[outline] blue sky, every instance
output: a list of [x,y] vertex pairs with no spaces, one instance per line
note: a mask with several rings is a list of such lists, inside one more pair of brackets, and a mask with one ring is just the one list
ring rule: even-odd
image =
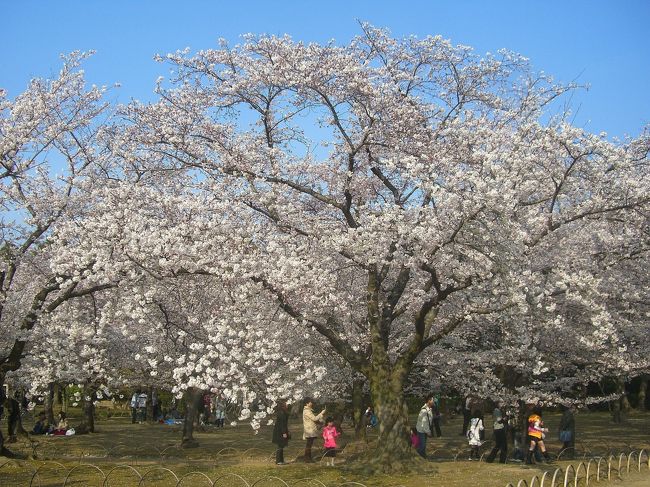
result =
[[440,34],[456,43],[473,46],[478,53],[507,48],[529,57],[536,69],[552,74],[558,79],[590,84],[590,91],[576,93],[571,100],[576,124],[594,132],[607,131],[611,136],[638,135],[643,125],[650,123],[650,43],[643,34],[650,31],[650,0],[548,0],[544,1],[510,0],[369,1],[337,0],[323,2],[295,1],[103,0],[3,0],[0,36],[0,85],[12,96],[23,90],[31,76],[52,76],[60,66],[58,54],[71,51],[95,49],[98,53],[86,65],[87,79],[98,84],[121,83],[122,87],[113,96],[120,101],[152,99],[154,83],[158,75],[167,75],[167,68],[151,60],[154,54],[171,52],[188,46],[193,50],[215,47],[219,36],[236,43],[242,33],[288,34],[298,40],[323,42],[333,38],[344,44],[359,31],[357,18],[390,29],[395,36]]

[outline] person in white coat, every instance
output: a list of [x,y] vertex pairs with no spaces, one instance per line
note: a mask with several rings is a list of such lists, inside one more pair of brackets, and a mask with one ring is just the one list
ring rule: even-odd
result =
[[315,439],[319,436],[318,427],[318,422],[322,422],[326,411],[324,408],[317,416],[313,411],[313,401],[310,397],[304,399],[303,420],[303,426],[304,430],[303,435],[303,439],[306,440],[304,459],[306,463],[312,463],[312,449]]
[[422,407],[419,413],[416,425],[416,429],[418,437],[418,443],[417,452],[421,457],[426,458],[426,445],[427,437],[432,435],[433,409],[434,400],[432,395],[428,395],[425,400],[425,403]]
[[471,462],[475,457],[478,461],[480,458],[479,451],[482,443],[481,438],[481,433],[484,429],[482,413],[476,409],[473,413],[468,427],[467,436],[471,451],[469,459]]

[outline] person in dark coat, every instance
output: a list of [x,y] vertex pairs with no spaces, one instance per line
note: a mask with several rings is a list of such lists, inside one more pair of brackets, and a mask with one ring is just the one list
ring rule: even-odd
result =
[[488,456],[486,460],[488,463],[492,463],[495,459],[498,452],[500,452],[500,463],[506,463],[507,455],[507,439],[508,419],[506,415],[505,417],[499,408],[495,408],[493,414],[493,434],[495,445]]
[[560,455],[566,450],[568,451],[564,457],[570,459],[574,458],[575,440],[575,420],[573,412],[569,407],[563,405],[562,408],[563,413],[559,427],[559,438],[563,445]]
[[286,401],[280,401],[277,408],[276,418],[272,438],[272,442],[277,445],[276,456],[276,465],[285,465],[284,459],[283,450],[288,444],[290,436],[288,428],[288,414]]

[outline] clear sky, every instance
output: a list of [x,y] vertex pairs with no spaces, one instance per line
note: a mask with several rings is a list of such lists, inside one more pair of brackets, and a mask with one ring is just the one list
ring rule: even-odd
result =
[[418,0],[404,1],[332,0],[328,1],[238,0],[176,0],[0,0],[0,87],[7,89],[11,98],[23,90],[31,76],[50,76],[59,70],[59,53],[93,49],[98,52],[85,66],[89,81],[99,84],[122,83],[115,97],[120,101],[152,99],[152,91],[156,77],[167,74],[167,68],[151,60],[154,54],[171,52],[188,46],[193,50],[215,47],[217,38],[223,37],[235,43],[243,33],[289,34],[296,40],[324,42],[332,38],[343,44],[359,33],[358,19],[390,29],[395,36],[440,34],[456,43],[473,46],[478,53],[507,48],[529,57],[536,69],[552,74],[559,80],[590,84],[589,91],[575,94],[571,101],[577,124],[593,132],[607,131],[611,136],[638,135],[642,127],[650,122],[650,0]]

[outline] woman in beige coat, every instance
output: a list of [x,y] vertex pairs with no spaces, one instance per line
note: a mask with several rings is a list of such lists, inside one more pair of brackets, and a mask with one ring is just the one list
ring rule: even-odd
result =
[[306,463],[310,463],[313,462],[312,457],[312,447],[315,439],[319,436],[318,429],[318,422],[323,420],[326,410],[325,408],[317,415],[314,414],[313,409],[313,400],[310,398],[305,398],[303,413],[303,427],[304,429],[303,438],[306,442],[305,453],[304,458]]

